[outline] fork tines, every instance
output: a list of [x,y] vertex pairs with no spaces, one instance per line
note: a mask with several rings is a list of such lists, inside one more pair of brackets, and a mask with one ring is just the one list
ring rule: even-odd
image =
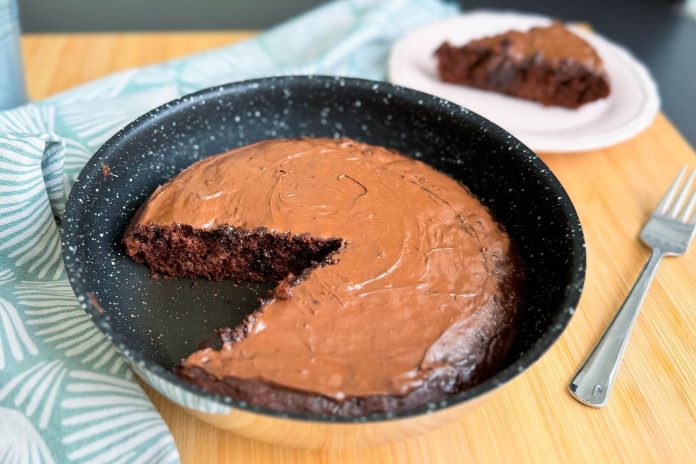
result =
[[[692,186],[696,177],[696,169],[692,170],[686,181],[680,189],[679,188],[688,170],[686,165],[681,170],[665,195],[660,202],[657,208],[657,214],[669,217],[685,223],[696,224],[696,214],[694,214],[696,207],[696,189],[691,193]],[[683,205],[688,197],[689,199],[685,206]]]

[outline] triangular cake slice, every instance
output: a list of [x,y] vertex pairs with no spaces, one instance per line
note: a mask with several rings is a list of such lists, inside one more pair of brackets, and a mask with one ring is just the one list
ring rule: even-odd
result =
[[445,42],[434,52],[438,62],[438,74],[443,81],[466,85],[539,102],[545,105],[573,108],[607,97],[610,92],[610,86],[601,58],[590,44],[569,30],[559,21],[545,27],[535,27],[526,32],[512,30],[505,33],[472,41],[460,47]]

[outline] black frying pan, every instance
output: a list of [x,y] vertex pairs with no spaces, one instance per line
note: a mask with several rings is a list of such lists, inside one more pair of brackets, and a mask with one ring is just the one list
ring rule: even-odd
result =
[[[213,329],[238,324],[247,313],[258,306],[257,298],[266,295],[269,285],[182,280],[152,280],[146,267],[136,264],[123,253],[121,237],[134,212],[158,186],[201,158],[264,139],[295,137],[346,137],[391,148],[423,160],[468,186],[492,211],[510,234],[526,265],[528,294],[521,325],[519,341],[508,367],[488,380],[437,405],[438,409],[479,396],[522,372],[553,344],[569,321],[580,296],[584,278],[585,254],[582,231],[575,210],[560,183],[535,154],[505,131],[481,117],[447,101],[401,87],[364,80],[327,77],[278,77],[235,83],[209,89],[174,101],[142,116],[109,140],[85,166],[70,195],[63,223],[63,251],[66,268],[77,297],[100,329],[108,335],[132,364],[195,396],[274,416],[282,415],[207,393],[172,375],[170,370],[203,340],[214,338]],[[301,415],[302,419],[350,422],[363,419],[342,419]],[[427,410],[425,406],[400,416],[414,415]],[[390,418],[394,415],[376,415],[368,420]],[[112,175],[105,175],[104,165]]]

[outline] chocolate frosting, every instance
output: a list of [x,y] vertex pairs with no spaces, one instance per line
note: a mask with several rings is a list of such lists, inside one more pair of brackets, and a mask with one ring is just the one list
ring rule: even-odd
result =
[[598,72],[603,72],[603,62],[591,45],[568,29],[561,22],[557,21],[548,26],[532,28],[526,32],[512,30],[500,35],[480,39],[470,42],[469,46],[502,47],[507,54],[517,60],[522,61],[538,58],[543,59],[552,64],[557,65],[565,61],[574,61]]
[[334,400],[375,395],[403,396],[423,385],[431,374],[446,365],[467,363],[471,344],[485,344],[478,326],[488,323],[483,315],[514,310],[514,303],[504,296],[510,240],[483,205],[459,183],[423,163],[383,148],[343,139],[303,139],[260,142],[201,160],[155,191],[131,225],[161,225],[184,224],[203,229],[233,227],[253,230],[262,226],[278,233],[308,233],[317,238],[339,238],[344,242],[333,263],[313,269],[292,290],[292,298],[269,300],[249,322],[247,335],[241,340],[225,343],[220,351],[209,348],[192,353],[183,363],[184,368],[201,368],[213,377],[248,379],[292,390],[322,395]]

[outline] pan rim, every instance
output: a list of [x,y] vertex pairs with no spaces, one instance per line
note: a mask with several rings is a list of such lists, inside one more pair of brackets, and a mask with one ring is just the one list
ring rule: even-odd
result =
[[559,199],[558,204],[567,224],[571,224],[576,232],[568,239],[572,260],[568,263],[570,277],[556,315],[549,322],[548,327],[527,351],[508,366],[482,382],[433,404],[426,404],[398,413],[384,412],[355,417],[347,417],[323,414],[281,412],[207,391],[179,377],[150,358],[135,345],[128,343],[128,336],[113,330],[109,317],[89,296],[87,283],[82,276],[79,264],[72,259],[73,252],[69,248],[78,246],[76,239],[80,224],[79,218],[83,216],[84,204],[76,200],[93,173],[100,169],[103,158],[109,151],[112,144],[137,132],[162,115],[174,111],[180,111],[199,101],[222,94],[244,92],[272,85],[331,85],[339,81],[342,86],[371,89],[381,94],[391,93],[392,98],[403,98],[417,102],[426,108],[462,108],[452,102],[411,89],[383,82],[348,77],[315,75],[301,76],[295,75],[252,79],[215,86],[186,95],[160,106],[137,118],[118,132],[100,147],[85,165],[75,182],[66,205],[61,233],[62,253],[68,279],[82,307],[99,329],[128,361],[189,393],[220,405],[276,418],[325,423],[356,424],[404,419],[444,410],[485,395],[508,383],[530,367],[555,344],[571,320],[581,296],[585,278],[586,251],[583,231],[576,211],[568,195],[555,176],[538,156],[506,131],[478,114],[467,110],[461,112],[464,116],[502,140],[518,142],[518,156],[525,156],[534,169],[542,174],[551,192]]

